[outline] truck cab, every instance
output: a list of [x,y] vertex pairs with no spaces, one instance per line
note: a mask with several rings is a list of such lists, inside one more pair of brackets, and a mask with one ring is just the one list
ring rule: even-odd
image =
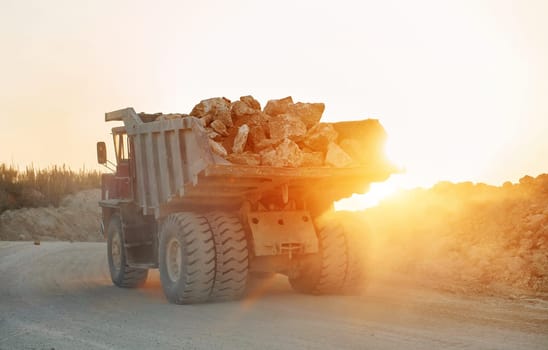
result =
[[[102,174],[102,193],[101,200],[118,199],[129,199],[133,198],[133,185],[134,173],[132,174],[134,167],[132,164],[131,149],[125,127],[117,127],[112,129],[113,142],[115,153],[115,171],[110,174]],[[103,141],[98,144],[98,154],[99,163],[106,164],[106,146]],[[104,151],[104,155],[99,154]]]

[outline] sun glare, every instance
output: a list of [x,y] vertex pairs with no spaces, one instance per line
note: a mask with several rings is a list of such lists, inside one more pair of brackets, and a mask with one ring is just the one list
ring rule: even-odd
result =
[[[335,202],[335,210],[359,211],[368,208],[376,206],[384,199],[394,194],[403,188],[410,188],[409,177],[404,174],[394,174],[386,181],[378,183],[372,183],[367,193],[363,194],[355,194],[348,198]],[[402,155],[405,150],[405,145],[398,144],[389,137],[385,147],[385,156],[388,161],[403,172],[405,168]]]
[[371,184],[369,191],[364,194],[355,194],[348,198],[339,201],[335,203],[335,210],[359,211],[368,208],[376,206],[384,199],[396,193],[401,187],[397,178],[402,175],[396,175],[384,182]]

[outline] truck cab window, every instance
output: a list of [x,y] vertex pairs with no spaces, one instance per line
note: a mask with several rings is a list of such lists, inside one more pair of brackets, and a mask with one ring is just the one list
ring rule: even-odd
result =
[[126,133],[118,133],[113,135],[114,137],[114,141],[115,151],[118,164],[122,161],[126,161],[129,160],[129,151],[128,138]]

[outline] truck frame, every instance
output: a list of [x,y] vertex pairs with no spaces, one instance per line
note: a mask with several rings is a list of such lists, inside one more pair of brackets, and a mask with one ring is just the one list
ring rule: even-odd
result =
[[[109,269],[113,283],[117,286],[131,288],[141,286],[146,280],[149,269],[159,268],[163,292],[170,302],[180,304],[239,299],[243,295],[251,278],[277,273],[286,274],[292,287],[299,292],[314,294],[354,293],[359,290],[364,273],[357,246],[341,224],[327,215],[336,200],[367,191],[370,182],[385,181],[395,169],[385,162],[342,168],[318,167],[283,168],[233,164],[211,151],[207,134],[199,119],[192,117],[165,119],[139,115],[131,107],[105,114],[105,121],[122,121],[124,125],[112,129],[116,160],[114,174],[102,174],[102,192],[99,204],[102,209],[102,231],[107,240]],[[346,130],[367,138],[366,131],[376,120],[334,123],[342,131]],[[106,164],[106,146],[104,142],[97,142],[98,163]]]

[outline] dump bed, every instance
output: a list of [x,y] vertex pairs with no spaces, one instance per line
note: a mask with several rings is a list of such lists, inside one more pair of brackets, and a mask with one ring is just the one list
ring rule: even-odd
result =
[[[301,198],[312,197],[319,195],[331,201],[347,197],[353,193],[364,193],[371,182],[385,181],[395,169],[386,162],[377,160],[364,164],[341,168],[327,167],[308,167],[290,168],[286,167],[248,166],[233,164],[211,151],[208,136],[199,119],[193,117],[167,118],[158,118],[153,121],[145,122],[131,107],[106,114],[106,121],[123,120],[132,147],[130,151],[135,161],[133,171],[135,179],[134,190],[135,200],[142,209],[145,215],[152,214],[158,217],[163,206],[168,206],[172,203],[185,203],[191,205],[228,204],[238,205],[251,196],[260,196],[284,186],[288,192]],[[341,125],[343,130],[354,127],[351,123],[346,125]]]

